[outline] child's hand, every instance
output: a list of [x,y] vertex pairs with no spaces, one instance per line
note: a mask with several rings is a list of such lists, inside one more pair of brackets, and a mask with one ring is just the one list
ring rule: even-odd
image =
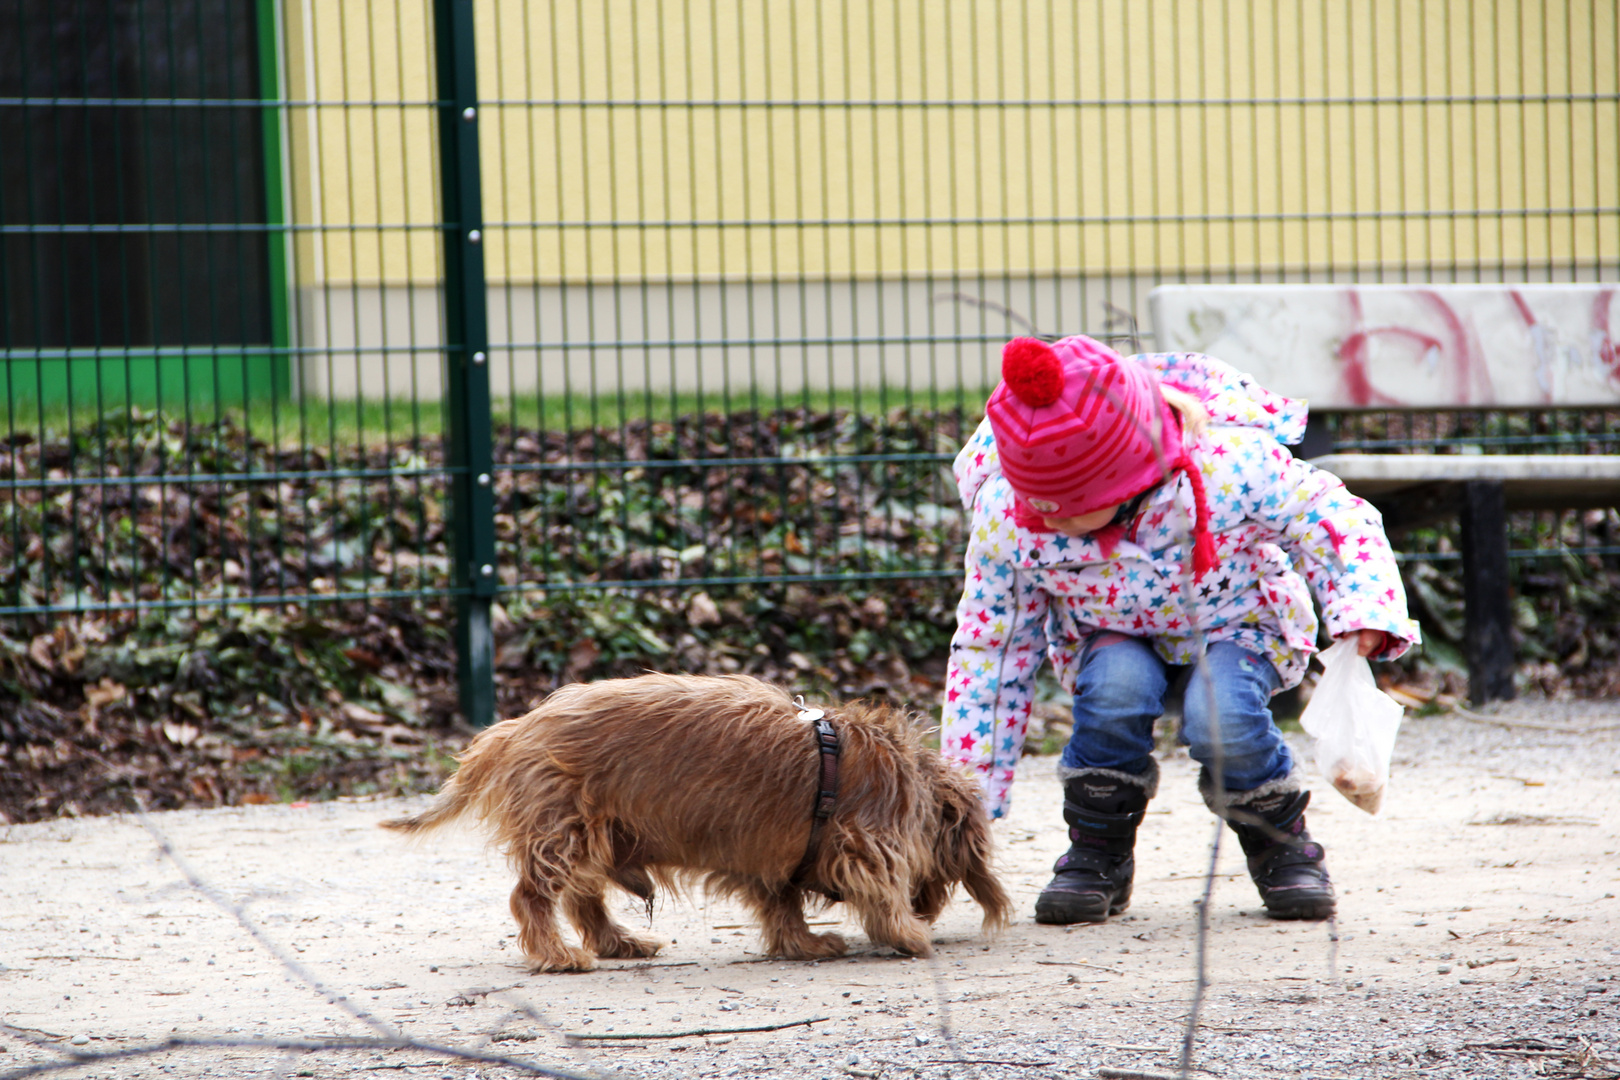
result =
[[1359,657],[1367,657],[1386,650],[1388,635],[1383,630],[1361,629],[1350,634],[1342,635],[1341,640],[1353,636],[1357,639],[1357,649]]

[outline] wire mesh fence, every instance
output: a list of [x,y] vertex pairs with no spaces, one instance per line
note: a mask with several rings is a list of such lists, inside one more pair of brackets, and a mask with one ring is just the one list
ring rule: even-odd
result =
[[[995,379],[996,346],[1011,334],[1084,332],[1151,349],[1145,298],[1152,285],[1180,281],[1611,281],[1620,267],[1620,37],[1613,5],[1589,0],[1310,3],[1288,0],[804,4],[781,1],[390,0],[336,5],[300,0],[17,0],[0,11],[0,147],[0,325],[5,416],[0,428],[0,615],[388,600],[455,605],[458,652],[489,661],[488,610],[497,597],[620,589],[954,578],[965,528],[947,466]],[[1614,414],[1594,411],[1338,415],[1331,421],[1341,447],[1612,453]],[[1614,556],[1614,510],[1519,517],[1514,542],[1522,553]],[[1443,527],[1406,544],[1410,559],[1450,558]]]

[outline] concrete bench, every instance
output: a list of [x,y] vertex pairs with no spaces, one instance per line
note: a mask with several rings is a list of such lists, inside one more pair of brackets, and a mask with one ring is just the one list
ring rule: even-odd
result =
[[[1279,393],[1307,400],[1313,412],[1345,410],[1531,409],[1620,406],[1619,286],[1599,284],[1401,285],[1174,285],[1155,288],[1148,299],[1159,350],[1203,352],[1231,363]],[[1513,697],[1513,658],[1506,514],[1515,510],[1620,506],[1620,456],[1549,454],[1334,454],[1326,427],[1314,418],[1301,452],[1380,508],[1391,534],[1455,515],[1460,525],[1470,697],[1476,703]]]

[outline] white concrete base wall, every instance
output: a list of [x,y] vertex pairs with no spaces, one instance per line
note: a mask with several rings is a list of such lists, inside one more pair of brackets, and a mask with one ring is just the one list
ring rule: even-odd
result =
[[[895,403],[961,389],[976,394],[996,383],[1000,343],[1034,328],[1042,333],[1119,334],[1115,346],[1131,351],[1129,311],[1140,319],[1139,348],[1154,349],[1146,297],[1159,280],[1149,276],[1072,276],[835,281],[783,280],[745,283],[633,282],[587,285],[492,285],[488,292],[491,388],[495,396],[576,394],[623,395],[701,393],[718,407],[725,394],[739,407],[785,395],[858,387],[893,391]],[[313,397],[436,400],[444,393],[441,296],[437,286],[331,286],[298,288],[299,392]],[[1533,276],[1539,280],[1620,278],[1620,266]],[[1245,275],[1251,281],[1331,281],[1325,274]],[[1447,280],[1492,281],[1488,272],[1447,274]]]

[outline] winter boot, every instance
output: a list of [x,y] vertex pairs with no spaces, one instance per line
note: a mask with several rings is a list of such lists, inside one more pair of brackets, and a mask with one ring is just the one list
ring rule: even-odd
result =
[[1311,796],[1306,790],[1268,791],[1264,793],[1230,793],[1225,811],[1216,810],[1236,833],[1247,859],[1248,869],[1270,918],[1322,920],[1335,914],[1335,894],[1325,866],[1323,846],[1313,840],[1307,830],[1303,814]]
[[1134,873],[1133,849],[1137,830],[1157,783],[1157,768],[1144,778],[1104,769],[1075,770],[1065,779],[1063,817],[1068,825],[1071,848],[1054,863],[1055,876],[1038,897],[1035,910],[1037,923],[1063,925],[1081,922],[1104,922],[1109,915],[1121,913],[1129,906]]

